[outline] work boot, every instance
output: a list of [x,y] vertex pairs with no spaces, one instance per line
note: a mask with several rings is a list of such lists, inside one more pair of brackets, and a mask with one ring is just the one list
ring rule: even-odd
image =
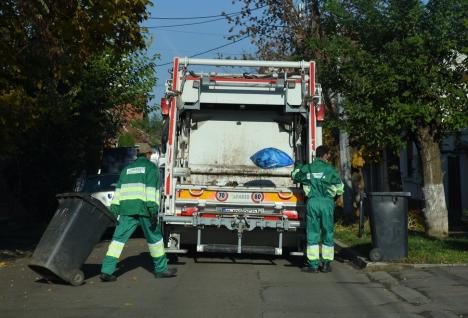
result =
[[310,267],[304,267],[300,270],[303,272],[308,273],[318,273],[320,272],[318,268]]
[[158,278],[168,278],[178,276],[176,275],[177,271],[177,268],[170,268],[163,272],[155,273],[155,277]]
[[117,277],[113,275],[110,275],[105,273],[101,273],[100,276],[101,281],[104,282],[113,282],[117,280]]
[[330,262],[327,262],[323,264],[321,268],[321,272],[326,273],[331,272],[332,270]]

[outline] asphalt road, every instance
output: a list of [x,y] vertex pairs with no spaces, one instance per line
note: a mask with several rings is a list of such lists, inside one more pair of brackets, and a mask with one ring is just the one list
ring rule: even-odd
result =
[[417,270],[394,273],[379,272],[370,273],[354,268],[347,262],[335,261],[332,273],[309,274],[300,272],[300,262],[283,258],[251,257],[241,258],[229,255],[191,255],[180,257],[178,263],[173,266],[179,269],[179,277],[168,279],[155,279],[152,273],[152,265],[144,239],[132,239],[125,248],[118,272],[118,281],[113,283],[102,283],[98,277],[101,261],[108,243],[99,243],[83,267],[86,277],[85,285],[75,287],[64,284],[54,284],[44,281],[27,267],[28,258],[21,258],[8,266],[0,269],[0,317],[184,317],[392,317],[468,317],[468,268]]

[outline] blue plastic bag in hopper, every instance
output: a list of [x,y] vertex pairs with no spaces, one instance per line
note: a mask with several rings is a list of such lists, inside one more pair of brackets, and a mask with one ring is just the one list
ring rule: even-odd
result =
[[292,165],[294,162],[290,156],[286,153],[278,149],[274,148],[266,148],[257,152],[249,158],[254,162],[254,164],[261,168],[266,169],[270,169],[284,167]]

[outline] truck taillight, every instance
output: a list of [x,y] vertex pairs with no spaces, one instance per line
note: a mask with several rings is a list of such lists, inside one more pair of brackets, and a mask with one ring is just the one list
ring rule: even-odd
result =
[[183,208],[180,215],[183,216],[193,216],[194,213],[198,212],[198,208],[196,207],[191,207],[189,208]]
[[299,218],[298,212],[296,211],[288,210],[284,210],[282,213],[283,215],[288,217],[289,220],[298,220]]
[[325,117],[325,115],[326,109],[325,104],[320,104],[316,106],[316,120],[319,121],[324,121]]
[[167,116],[169,113],[169,109],[168,100],[167,102],[166,98],[161,98],[161,112],[163,116]]

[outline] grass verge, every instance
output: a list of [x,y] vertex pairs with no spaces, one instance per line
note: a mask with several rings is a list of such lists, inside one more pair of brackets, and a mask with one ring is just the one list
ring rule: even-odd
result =
[[[408,257],[397,262],[403,263],[420,264],[453,264],[468,263],[468,234],[460,234],[451,236],[446,239],[437,239],[426,237],[423,231],[419,230],[415,230],[408,233]],[[368,223],[366,223],[364,232],[361,238],[358,237],[358,224],[349,225],[335,224],[335,238],[339,240],[352,248],[362,256],[368,258],[369,252],[372,248],[370,229]]]

